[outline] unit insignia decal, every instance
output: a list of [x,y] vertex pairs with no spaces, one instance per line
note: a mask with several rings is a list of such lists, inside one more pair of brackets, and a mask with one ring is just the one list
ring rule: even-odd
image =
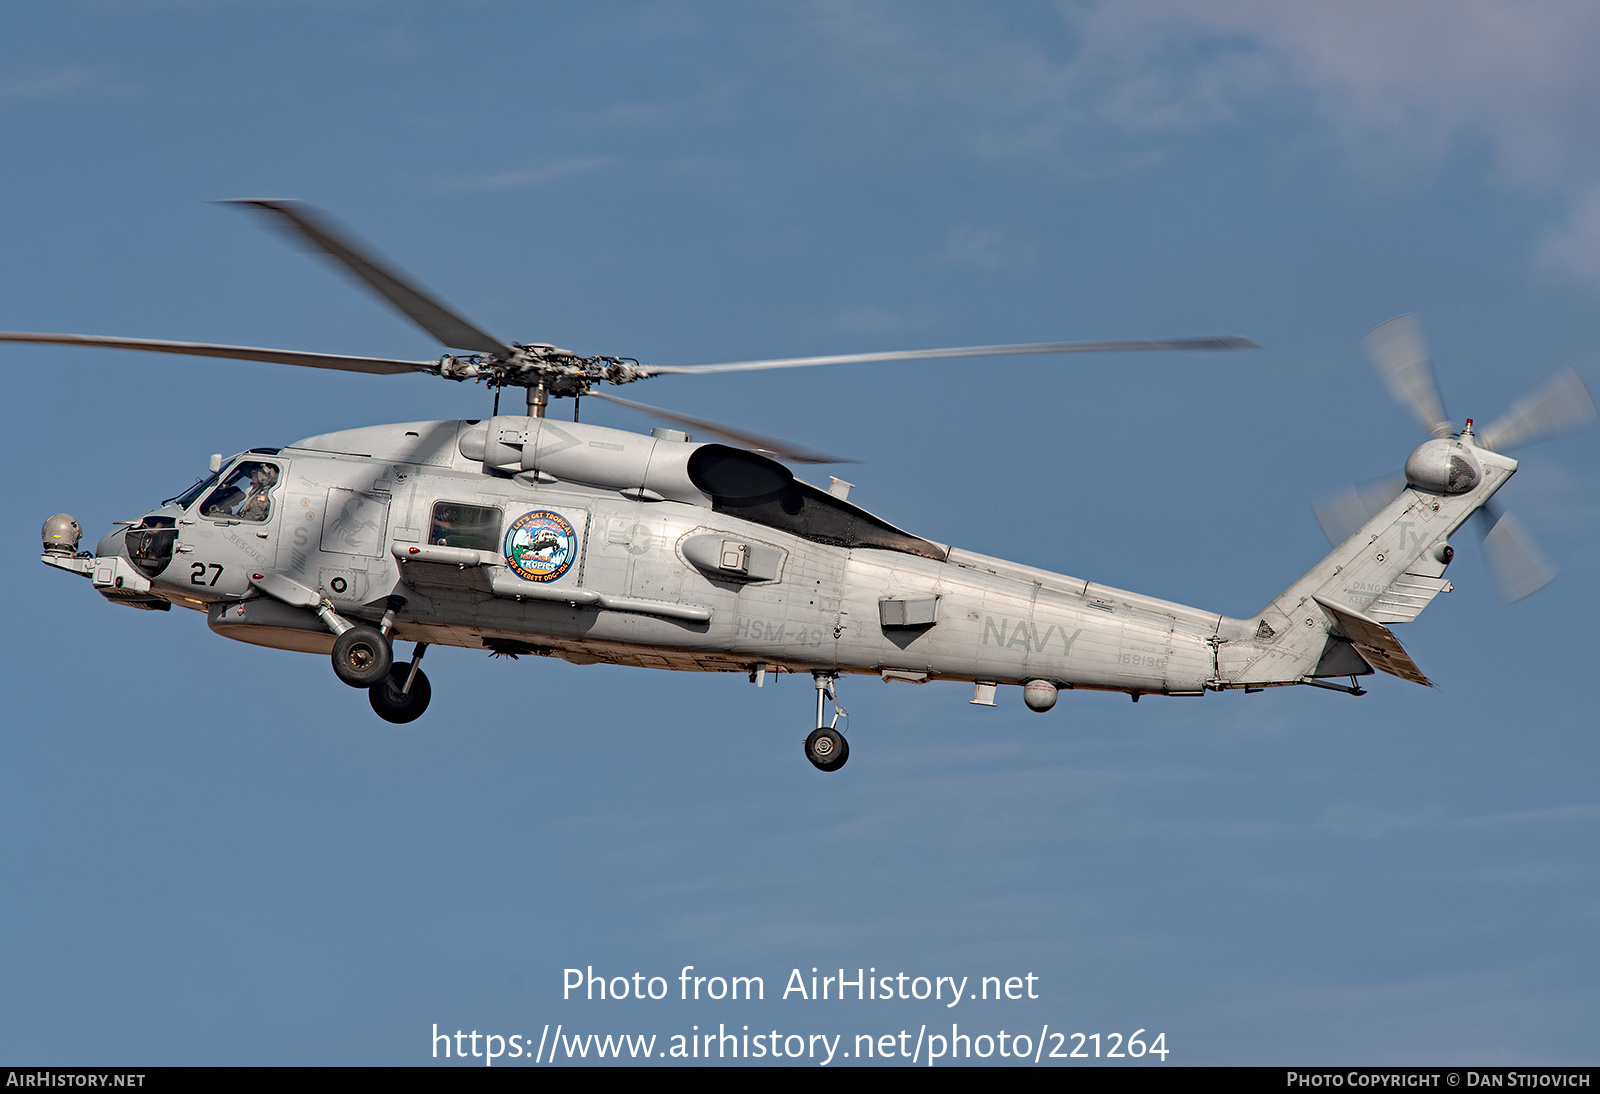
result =
[[559,514],[546,509],[525,513],[513,523],[507,534],[505,542],[505,556],[508,566],[523,579],[533,582],[550,582],[558,579],[571,567],[576,555],[576,536],[572,525]]

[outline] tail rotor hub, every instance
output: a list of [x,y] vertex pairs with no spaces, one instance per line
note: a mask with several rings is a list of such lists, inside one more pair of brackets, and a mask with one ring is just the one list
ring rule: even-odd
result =
[[1423,443],[1411,453],[1404,466],[1407,483],[1416,489],[1429,493],[1443,495],[1457,495],[1473,490],[1482,480],[1482,470],[1470,447],[1459,440],[1434,439]]

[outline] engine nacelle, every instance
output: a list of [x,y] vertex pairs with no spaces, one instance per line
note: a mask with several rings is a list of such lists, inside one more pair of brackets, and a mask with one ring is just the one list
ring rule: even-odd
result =
[[1405,463],[1405,475],[1409,485],[1424,492],[1443,495],[1455,495],[1469,492],[1482,480],[1482,471],[1470,447],[1455,439],[1435,439],[1425,442],[1412,452]]
[[699,445],[585,424],[517,416],[499,416],[462,434],[458,448],[465,457],[484,461],[484,466],[512,474],[532,473],[556,480],[614,489],[657,500],[668,499],[706,505],[709,499],[690,482],[685,469],[689,457]]
[[648,436],[592,425],[517,416],[501,416],[462,432],[457,447],[467,459],[481,460],[485,467],[515,475],[532,473],[544,481],[563,481],[611,489],[649,500],[674,500],[708,507],[713,500],[747,505],[775,497],[794,482],[792,473],[780,463],[759,454],[719,444],[694,443],[669,436]]

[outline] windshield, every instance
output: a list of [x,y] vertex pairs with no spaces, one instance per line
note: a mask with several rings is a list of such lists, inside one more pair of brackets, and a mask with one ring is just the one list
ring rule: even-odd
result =
[[220,479],[221,472],[219,472],[198,480],[189,488],[179,495],[165,500],[161,504],[161,508],[175,503],[180,509],[188,509],[200,496]]
[[272,513],[272,496],[280,474],[277,465],[260,461],[242,461],[234,467],[200,505],[201,514],[207,517],[265,522]]

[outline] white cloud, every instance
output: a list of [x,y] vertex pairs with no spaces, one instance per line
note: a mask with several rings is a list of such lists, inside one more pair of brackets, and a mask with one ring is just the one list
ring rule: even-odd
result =
[[951,230],[941,254],[942,260],[957,265],[972,266],[989,272],[1028,264],[1034,258],[1034,250],[1031,244],[1013,237],[1008,233],[995,229],[982,229],[966,223]]
[[872,111],[931,111],[981,156],[1047,156],[1067,166],[1075,161],[1071,144],[1097,129],[1157,142],[1290,112],[1308,112],[1354,165],[1381,174],[1437,171],[1459,149],[1486,152],[1496,182],[1569,203],[1571,212],[1538,252],[1545,267],[1600,286],[1600,128],[1593,121],[1600,95],[1600,5],[1578,0],[1526,4],[1480,0],[1346,0],[1335,5],[1274,0],[1112,0],[1061,4],[1057,24],[1014,25],[1015,8],[930,13],[920,6],[840,2],[823,6],[811,22],[813,43],[833,93],[847,97],[854,118],[865,126],[895,124]]
[[1550,232],[1539,249],[1539,258],[1542,265],[1552,272],[1600,284],[1600,186],[1574,197],[1569,215],[1564,223]]
[[129,88],[110,81],[88,68],[80,66],[65,66],[21,76],[0,76],[0,103],[66,99],[97,95],[119,95],[128,93]]
[[482,175],[457,183],[460,188],[470,190],[496,190],[527,186],[538,186],[609,166],[611,159],[603,157],[569,159],[550,165]]
[[1376,839],[1391,832],[1427,827],[1437,822],[1444,814],[1437,806],[1406,810],[1388,810],[1375,807],[1350,803],[1331,805],[1324,812],[1323,825],[1337,835]]
[[422,41],[409,25],[401,23],[377,33],[372,40],[371,47],[375,53],[393,60],[402,62],[414,60],[422,54]]
[[[1489,141],[1498,170],[1509,180],[1532,185],[1563,184],[1600,170],[1600,142],[1589,119],[1600,78],[1592,59],[1600,38],[1600,7],[1575,1],[1528,5],[1480,0],[1424,0],[1409,3],[1351,0],[1335,5],[1275,3],[1270,0],[1134,1],[1067,9],[1067,19],[1083,34],[1085,51],[1123,70],[1123,82],[1133,81],[1153,60],[1152,43],[1189,56],[1172,88],[1178,96],[1218,102],[1217,114],[1285,94],[1304,93],[1352,146],[1377,139],[1387,152],[1438,157],[1460,142]],[[1157,116],[1158,102],[1145,115]]]
[[1519,863],[1503,866],[1485,868],[1469,872],[1467,876],[1475,880],[1492,884],[1535,885],[1559,882],[1584,876],[1587,872],[1586,867],[1576,863],[1554,862],[1538,862],[1534,863]]
[[877,335],[922,330],[935,324],[935,316],[925,312],[897,312],[872,305],[864,305],[840,310],[820,321],[808,325],[809,329],[828,332],[842,332],[855,335]]

